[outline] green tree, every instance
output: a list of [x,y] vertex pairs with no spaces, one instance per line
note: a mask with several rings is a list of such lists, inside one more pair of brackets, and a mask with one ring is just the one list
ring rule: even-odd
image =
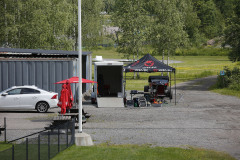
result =
[[202,43],[202,36],[199,31],[199,26],[200,28],[201,21],[198,17],[196,12],[194,11],[193,6],[192,0],[182,0],[177,2],[177,8],[180,12],[182,15],[184,23],[184,29],[188,35],[189,41],[190,44],[196,46],[197,46]]
[[216,6],[213,0],[193,0],[194,8],[196,11],[198,16],[201,21],[200,29],[199,29],[201,33],[202,33],[208,38],[213,38],[217,36],[219,36],[223,34],[224,25],[224,21],[219,9]]
[[[0,0],[0,11],[1,15],[0,20],[0,45],[3,46],[23,48],[31,48],[54,49],[60,49],[71,50],[77,48],[77,23],[77,0],[6,0]],[[83,45],[87,48],[94,46],[96,46],[100,39],[101,35],[99,34],[101,30],[101,20],[100,13],[102,10],[102,0],[84,0],[82,6],[82,25]]]
[[51,0],[50,12],[49,21],[51,28],[52,35],[50,33],[49,40],[51,48],[52,49],[61,49],[72,50],[74,47],[74,40],[71,35],[70,37],[68,34],[69,28],[72,28],[72,20],[71,18],[73,13],[71,12],[73,7],[75,7],[69,2],[71,1],[64,0],[58,1],[60,0]]
[[229,59],[233,61],[233,62],[238,61],[240,60],[240,3],[236,3],[235,8],[234,6],[235,15],[231,18],[225,31],[225,44],[229,44],[232,48],[232,50],[229,55]]
[[23,6],[22,11],[21,22],[21,26],[20,31],[21,29],[21,34],[19,38],[20,40],[20,47],[23,48],[36,48],[49,49],[50,44],[49,40],[51,35],[53,34],[51,25],[50,24],[49,17],[51,14],[50,10],[51,4],[52,3],[48,0],[39,1],[35,0],[25,0]]
[[149,1],[149,6],[152,10],[151,9],[151,14],[153,19],[153,23],[151,26],[151,34],[150,39],[153,46],[155,50],[154,52],[157,54],[163,54],[163,58],[164,57],[164,53],[171,54],[175,53],[176,48],[187,45],[188,41],[188,36],[185,30],[184,19],[183,15],[182,14],[177,8],[177,1],[175,0],[170,1],[166,0],[153,0]]
[[234,8],[235,4],[239,3],[239,0],[214,0],[214,1],[216,5],[219,9],[225,20],[227,20],[227,19],[232,17],[232,15],[233,17],[235,13],[234,12]]
[[[100,33],[102,32],[102,17],[100,13],[103,9],[103,4],[102,0],[82,0],[82,46],[86,48],[86,49],[90,49],[97,46],[97,45],[102,39],[102,37]],[[69,22],[70,26],[67,32],[68,37],[72,37],[71,38],[74,42],[72,43],[73,47],[73,50],[77,50],[78,44],[78,1],[74,0],[68,0],[71,5]]]
[[113,12],[114,10],[115,4],[115,0],[103,0],[104,6],[104,11],[105,11],[109,14]]
[[83,46],[90,49],[90,48],[95,47],[96,47],[99,42],[102,41],[102,37],[100,33],[102,32],[102,17],[100,14],[101,11],[103,11],[103,4],[102,0],[82,0],[82,38]]
[[0,3],[0,44],[6,47],[10,47],[15,46],[18,44],[18,38],[20,23],[20,18],[21,6],[22,8],[21,2],[14,0],[1,0]]
[[117,0],[116,3],[116,7],[115,11],[112,16],[112,21],[113,19],[114,24],[120,28],[120,31],[118,32],[119,38],[120,36],[118,43],[120,52],[125,53],[126,57],[131,57],[129,56],[133,55],[133,58],[141,52],[144,45],[148,36],[149,30],[149,21],[150,17],[147,12],[145,8],[146,4],[144,0]]

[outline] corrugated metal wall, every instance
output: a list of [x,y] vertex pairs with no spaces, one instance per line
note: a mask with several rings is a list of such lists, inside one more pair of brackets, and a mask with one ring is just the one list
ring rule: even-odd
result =
[[12,61],[8,60],[10,61],[0,61],[0,91],[2,91],[10,87],[14,86],[31,85],[35,85],[43,89],[60,93],[61,89],[61,85],[57,84],[54,84],[55,82],[63,80],[73,76],[73,66],[74,60],[68,60],[56,61],[52,60],[46,61],[17,61]]

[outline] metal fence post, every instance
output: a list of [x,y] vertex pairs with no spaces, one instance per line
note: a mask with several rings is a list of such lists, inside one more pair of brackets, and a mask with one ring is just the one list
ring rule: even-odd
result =
[[28,160],[28,138],[26,138],[26,160]]
[[40,133],[38,136],[38,160],[40,160]]
[[48,159],[50,160],[50,131],[48,131]]
[[66,146],[68,149],[68,130],[69,122],[67,122],[66,135]]
[[72,125],[71,138],[71,144],[72,146],[75,142],[75,118],[73,118],[72,121]]
[[58,154],[60,151],[60,132],[58,127]]
[[4,132],[4,141],[7,142],[7,138],[5,137],[7,137],[7,133],[6,128],[7,127],[6,124],[6,117],[4,117],[4,129],[5,127]]
[[12,160],[14,160],[14,145],[12,145]]

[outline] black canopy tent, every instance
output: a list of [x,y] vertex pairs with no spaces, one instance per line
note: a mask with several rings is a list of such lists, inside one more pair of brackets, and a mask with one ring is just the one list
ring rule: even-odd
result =
[[[128,65],[124,67],[125,77],[125,82],[126,80],[126,72],[149,72],[147,73],[156,72],[172,72],[174,73],[175,87],[175,105],[176,103],[176,81],[175,68],[171,67],[167,65],[162,62],[161,62],[154,57],[149,54],[146,55],[137,61]],[[171,89],[171,73],[170,75],[170,91]]]

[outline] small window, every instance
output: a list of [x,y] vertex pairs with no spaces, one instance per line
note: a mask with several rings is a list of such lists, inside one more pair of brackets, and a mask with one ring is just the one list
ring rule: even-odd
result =
[[20,94],[21,90],[21,88],[16,88],[18,89],[14,89],[7,92],[9,96],[10,95],[15,95]]
[[34,89],[28,88],[22,88],[21,93],[22,94],[38,94],[41,92],[39,91]]

